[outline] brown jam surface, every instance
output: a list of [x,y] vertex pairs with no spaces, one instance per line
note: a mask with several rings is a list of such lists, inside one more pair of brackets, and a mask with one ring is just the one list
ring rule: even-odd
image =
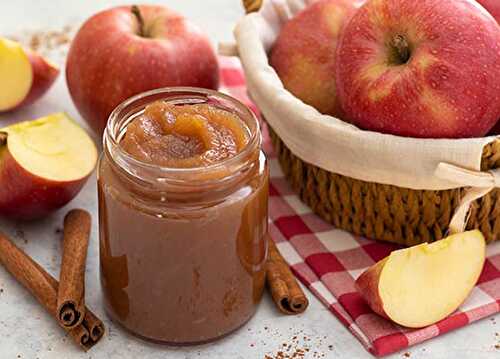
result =
[[235,156],[249,143],[249,130],[239,118],[238,116],[228,111],[206,104],[196,104],[176,105],[167,103],[163,101],[157,101],[147,106],[143,115],[135,119],[128,125],[126,135],[120,143],[124,150],[137,159],[144,162],[162,166],[177,168],[190,168],[207,166]]

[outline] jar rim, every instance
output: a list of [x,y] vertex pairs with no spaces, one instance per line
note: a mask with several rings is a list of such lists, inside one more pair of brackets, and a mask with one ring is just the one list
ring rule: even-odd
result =
[[[177,179],[181,181],[203,173],[227,172],[227,168],[234,168],[231,172],[236,171],[245,165],[245,159],[249,158],[256,148],[260,150],[261,140],[260,124],[255,114],[242,102],[226,94],[213,90],[194,87],[165,87],[144,92],[129,98],[116,107],[110,115],[106,127],[103,138],[103,149],[119,156],[121,160],[117,161],[121,168],[125,165],[143,169],[148,173],[155,174],[158,179]],[[218,104],[228,105],[220,107],[233,113],[237,111],[236,115],[246,122],[250,132],[250,139],[244,148],[234,156],[206,166],[184,168],[170,167],[145,162],[135,158],[124,150],[120,144],[121,136],[128,124],[119,124],[120,119],[129,118],[134,114],[139,114],[139,109],[129,109],[142,100],[154,97],[168,101],[171,96],[182,98],[188,103],[190,98],[196,103],[203,103],[201,99],[210,100],[216,100]],[[154,100],[143,103],[143,108]]]

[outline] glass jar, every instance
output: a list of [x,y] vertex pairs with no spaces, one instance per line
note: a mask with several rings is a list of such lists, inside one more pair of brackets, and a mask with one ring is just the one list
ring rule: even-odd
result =
[[[257,119],[247,107],[229,96],[213,91],[195,88],[166,88],[143,93],[128,100],[117,107],[111,115],[104,136],[104,150],[99,163],[98,176],[101,281],[106,309],[112,318],[134,334],[147,339],[172,344],[191,344],[212,341],[237,329],[252,317],[262,296],[265,279],[264,269],[267,251],[267,214],[269,169],[264,155],[261,150],[261,135]],[[143,113],[145,106],[158,99],[174,104],[206,103],[234,113],[249,127],[250,139],[246,147],[233,157],[202,168],[167,168],[138,161],[126,153],[120,146],[128,124]]]

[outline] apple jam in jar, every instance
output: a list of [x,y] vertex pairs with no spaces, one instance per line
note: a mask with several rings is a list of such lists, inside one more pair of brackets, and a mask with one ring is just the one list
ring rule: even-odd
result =
[[168,88],[151,91],[134,97],[117,107],[110,117],[104,136],[104,150],[99,164],[98,177],[101,281],[106,309],[112,318],[134,334],[147,339],[172,344],[191,344],[210,341],[223,336],[242,326],[254,313],[263,293],[265,277],[264,267],[267,251],[268,166],[261,148],[261,135],[257,119],[247,107],[230,97],[214,91],[194,88]]

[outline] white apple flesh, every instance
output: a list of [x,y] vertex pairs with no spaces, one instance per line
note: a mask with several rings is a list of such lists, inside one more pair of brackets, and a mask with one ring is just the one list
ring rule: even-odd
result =
[[377,263],[362,274],[356,281],[356,286],[359,292],[372,309],[380,315],[406,327],[417,328],[424,327],[435,323],[445,318],[455,311],[469,295],[476,283],[484,266],[485,256],[485,241],[483,235],[477,230],[452,235],[442,240],[429,244],[423,244],[393,252],[386,258]]

